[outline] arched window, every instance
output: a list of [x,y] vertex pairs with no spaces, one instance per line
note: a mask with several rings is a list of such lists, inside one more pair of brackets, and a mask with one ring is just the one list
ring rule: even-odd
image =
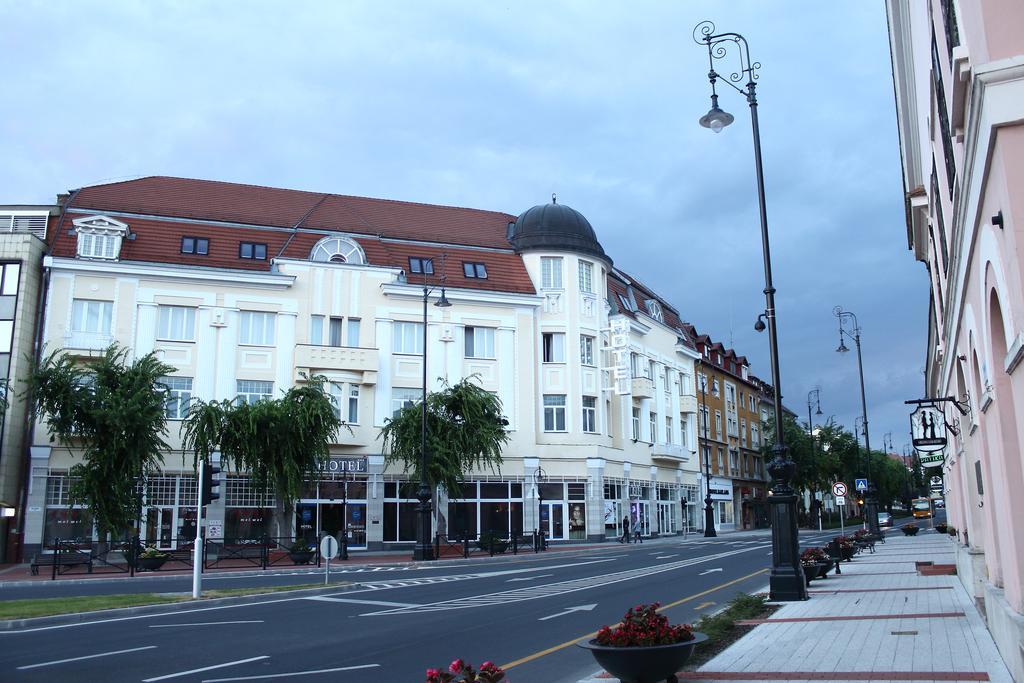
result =
[[318,262],[365,264],[365,256],[362,250],[356,242],[350,239],[342,237],[329,237],[321,240],[315,245],[310,254],[310,260]]

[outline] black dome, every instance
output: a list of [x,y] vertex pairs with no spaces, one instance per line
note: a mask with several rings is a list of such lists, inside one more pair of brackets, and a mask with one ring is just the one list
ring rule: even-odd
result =
[[587,219],[580,213],[569,206],[553,202],[532,207],[520,215],[514,223],[510,224],[508,238],[517,251],[533,250],[563,250],[594,255],[610,262],[598,240],[594,230]]

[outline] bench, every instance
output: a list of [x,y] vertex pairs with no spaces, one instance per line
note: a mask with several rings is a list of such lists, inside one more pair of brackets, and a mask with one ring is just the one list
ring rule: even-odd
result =
[[86,565],[90,574],[93,572],[93,558],[91,553],[76,551],[71,552],[66,552],[42,554],[37,554],[33,559],[30,565],[30,571],[31,575],[39,575],[39,567],[58,565],[58,569],[66,567],[70,568],[75,566]]

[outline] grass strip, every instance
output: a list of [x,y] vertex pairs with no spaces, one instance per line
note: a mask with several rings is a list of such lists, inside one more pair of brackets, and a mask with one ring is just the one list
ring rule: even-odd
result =
[[706,634],[709,639],[696,647],[693,654],[686,664],[685,669],[693,671],[719,654],[752,629],[755,626],[737,626],[736,621],[763,618],[774,612],[778,607],[765,604],[769,597],[765,594],[740,594],[731,600],[726,608],[716,614],[704,616],[693,625],[694,630]]
[[[191,600],[191,594],[142,593],[138,594],[87,596],[0,601],[0,620],[20,619],[95,611],[140,606],[166,604]],[[221,598],[299,590],[324,587],[322,583],[311,584],[207,590],[203,592],[203,599]],[[334,583],[329,587],[333,589],[348,584],[342,583]]]

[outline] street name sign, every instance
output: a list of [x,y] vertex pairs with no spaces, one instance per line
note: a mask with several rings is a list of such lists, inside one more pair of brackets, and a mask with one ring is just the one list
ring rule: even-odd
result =
[[859,479],[855,479],[855,488],[859,491],[863,491],[867,490],[867,479],[857,478]]
[[845,506],[845,496],[836,496],[835,501],[837,506]]
[[843,482],[836,482],[832,488],[833,495],[837,497],[844,497],[847,493],[847,485]]

